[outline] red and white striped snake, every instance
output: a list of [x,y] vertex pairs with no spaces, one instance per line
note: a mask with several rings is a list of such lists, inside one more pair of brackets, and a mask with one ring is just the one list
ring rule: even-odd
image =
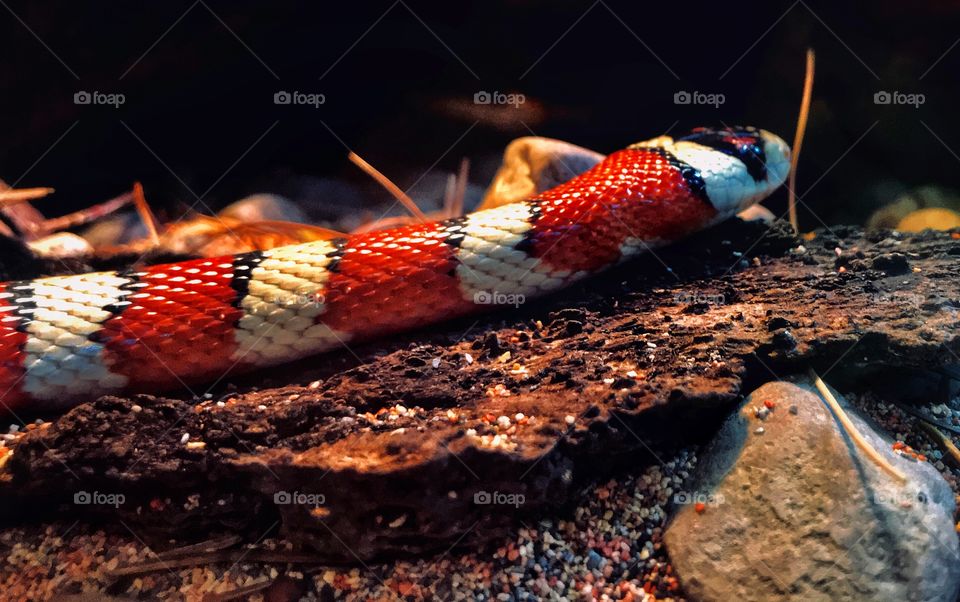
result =
[[646,250],[672,242],[731,217],[771,193],[785,181],[790,168],[790,149],[782,139],[766,131],[753,128],[697,129],[680,139],[664,136],[617,151],[581,175],[529,199],[451,219],[235,255],[118,271],[0,283],[0,403],[11,411],[60,410],[107,393],[162,390],[220,378],[226,371],[268,366],[333,349],[345,343],[386,335],[486,309],[499,299],[532,298],[558,289]]

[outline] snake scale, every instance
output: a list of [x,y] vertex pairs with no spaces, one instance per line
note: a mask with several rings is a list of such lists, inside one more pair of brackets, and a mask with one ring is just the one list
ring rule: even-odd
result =
[[228,370],[247,370],[297,359],[354,342],[414,328],[552,292],[649,249],[676,241],[728,218],[770,194],[785,181],[790,168],[790,149],[782,139],[762,129],[746,128],[699,128],[680,138],[662,136],[613,153],[589,170],[532,198],[455,218],[229,256],[104,272],[0,283],[0,404],[10,411],[60,411],[104,393],[155,391],[219,379]]

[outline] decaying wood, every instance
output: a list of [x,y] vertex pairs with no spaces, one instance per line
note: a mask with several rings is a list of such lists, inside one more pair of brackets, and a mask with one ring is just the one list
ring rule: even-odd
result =
[[[926,367],[955,361],[960,349],[960,241],[947,233],[865,235],[855,228],[836,228],[800,245],[784,222],[773,227],[736,220],[682,243],[629,263],[553,297],[392,340],[353,348],[361,365],[350,352],[320,356],[271,373],[239,379],[240,391],[197,403],[149,396],[104,398],[79,407],[21,439],[1,474],[0,497],[5,514],[31,507],[33,516],[59,511],[121,519],[141,532],[176,533],[249,530],[256,537],[278,520],[285,535],[312,548],[326,561],[351,561],[481,542],[497,535],[520,518],[539,515],[572,499],[583,485],[614,461],[645,462],[645,451],[662,444],[683,444],[714,429],[745,387],[812,366],[828,379],[833,366],[859,364]],[[70,503],[76,491],[123,493],[126,499],[118,508]],[[312,385],[245,390],[250,383],[308,384],[318,373],[327,375]]]

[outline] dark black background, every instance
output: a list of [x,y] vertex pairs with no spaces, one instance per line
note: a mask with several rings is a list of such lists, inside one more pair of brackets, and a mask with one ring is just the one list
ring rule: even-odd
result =
[[[947,52],[960,35],[958,4],[944,1],[812,2],[570,2],[549,0],[427,3],[411,0],[404,2],[154,2],[148,3],[8,2],[0,10],[2,105],[0,112],[0,178],[18,186],[55,186],[58,193],[38,205],[52,216],[126,191],[134,179],[143,181],[151,202],[161,208],[193,203],[198,195],[215,208],[249,193],[270,190],[292,194],[287,183],[303,175],[364,179],[345,158],[349,146],[406,187],[431,168],[453,172],[462,156],[475,158],[474,183],[484,185],[491,172],[479,158],[496,156],[511,138],[532,133],[560,138],[606,152],[661,133],[721,122],[758,125],[792,139],[801,91],[805,47],[813,46],[819,55],[813,110],[797,188],[809,207],[801,213],[802,226],[862,220],[881,199],[877,182],[954,185],[960,170],[957,77],[960,70],[960,45]],[[521,92],[529,99],[522,109],[500,108],[493,119],[471,113],[477,90]],[[927,101],[922,107],[876,106],[872,97],[878,89],[924,93]],[[320,109],[274,105],[277,90],[324,93],[327,102]],[[727,101],[720,108],[674,105],[677,90],[723,93]],[[127,102],[119,108],[73,104],[77,90],[124,93]]]

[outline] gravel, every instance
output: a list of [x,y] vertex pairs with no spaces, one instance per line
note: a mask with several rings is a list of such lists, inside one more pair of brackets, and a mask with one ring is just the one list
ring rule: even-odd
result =
[[[219,564],[157,571],[138,577],[125,577],[115,583],[107,572],[120,566],[157,558],[153,551],[122,525],[105,525],[99,528],[84,524],[55,523],[42,526],[12,528],[0,532],[0,548],[6,559],[0,572],[0,588],[9,599],[41,600],[72,593],[100,593],[162,599],[201,599],[204,594],[225,592],[282,576],[300,584],[297,595],[307,600],[421,599],[494,600],[579,599],[604,596],[616,600],[668,600],[683,599],[660,541],[668,510],[695,465],[697,457],[688,449],[658,456],[665,462],[591,487],[583,495],[578,506],[563,517],[546,518],[532,524],[520,525],[513,536],[486,550],[468,553],[450,551],[432,558],[356,567],[331,567],[255,563]],[[257,544],[256,550],[290,550],[293,546],[281,540],[267,539]],[[190,542],[170,542],[170,548]],[[250,599],[263,599],[261,592]]]

